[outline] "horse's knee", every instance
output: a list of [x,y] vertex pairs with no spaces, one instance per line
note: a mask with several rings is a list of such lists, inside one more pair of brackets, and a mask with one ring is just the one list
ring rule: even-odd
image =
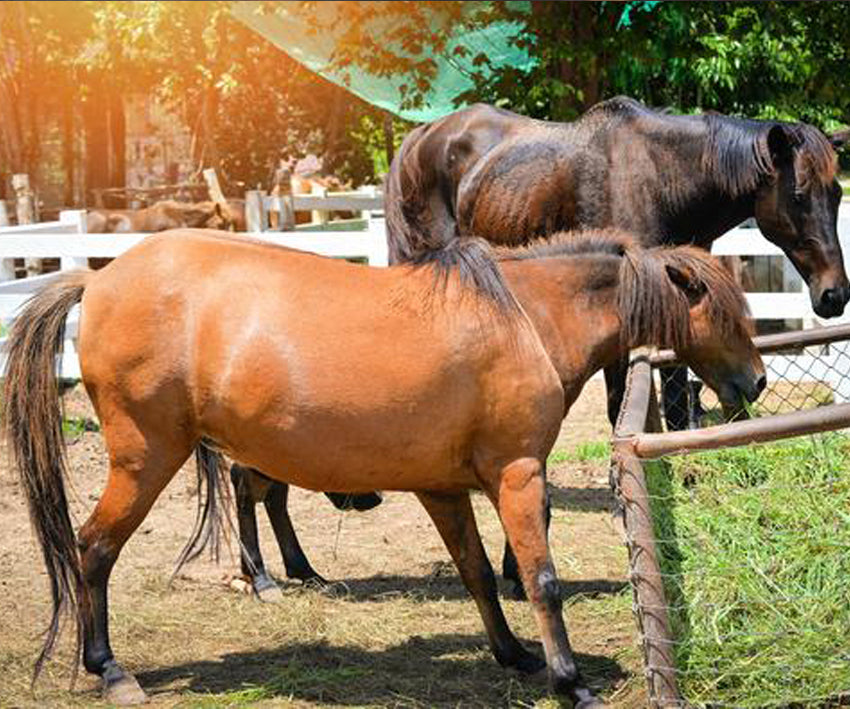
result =
[[538,600],[544,605],[550,614],[560,614],[562,610],[561,588],[560,583],[552,568],[547,565],[538,573],[537,584],[537,588]]

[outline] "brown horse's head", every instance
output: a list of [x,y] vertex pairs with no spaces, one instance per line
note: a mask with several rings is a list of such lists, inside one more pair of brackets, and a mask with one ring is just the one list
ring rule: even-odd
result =
[[756,191],[755,216],[761,231],[787,255],[808,284],[813,308],[819,316],[827,318],[841,315],[850,296],[850,290],[837,233],[837,213],[842,191],[835,177],[836,156],[827,138],[813,127],[802,124],[774,124],[763,134],[759,149],[767,177]]
[[625,326],[623,334],[629,345],[648,344],[673,348],[682,360],[716,392],[727,414],[738,413],[742,398],[754,402],[766,385],[765,371],[760,354],[751,341],[751,321],[743,292],[719,262],[702,250],[690,247],[627,250],[622,268],[618,308]]

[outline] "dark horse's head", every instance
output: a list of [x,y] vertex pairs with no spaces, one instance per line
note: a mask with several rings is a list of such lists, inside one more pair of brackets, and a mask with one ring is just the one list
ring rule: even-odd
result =
[[755,146],[762,178],[755,192],[755,215],[759,228],[767,238],[783,250],[809,286],[813,309],[820,317],[829,318],[841,315],[850,296],[850,290],[837,233],[837,214],[842,192],[836,177],[836,155],[827,138],[815,128],[802,124],[775,123],[763,125]]

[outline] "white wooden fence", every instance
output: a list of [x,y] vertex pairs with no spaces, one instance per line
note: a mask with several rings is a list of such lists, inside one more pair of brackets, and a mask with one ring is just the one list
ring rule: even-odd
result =
[[[54,274],[15,280],[14,258],[60,258],[62,270],[86,266],[88,258],[115,258],[150,234],[86,234],[85,211],[61,212],[59,221],[13,227],[0,228],[0,324],[8,326],[21,304],[42,286],[56,278]],[[268,229],[268,212],[288,209],[322,211],[332,210],[361,212],[361,217],[353,223],[324,222],[321,215],[311,224],[298,226],[296,231],[285,232],[261,230],[246,235],[268,242],[334,257],[363,259],[373,266],[387,266],[387,247],[384,221],[381,216],[382,196],[371,191],[353,194],[305,195],[278,197],[259,194],[260,224]],[[795,293],[748,293],[748,299],[755,318],[800,318],[810,325],[819,322],[810,305],[807,287]],[[781,255],[781,251],[765,239],[757,229],[736,228],[716,241],[712,250],[717,255]],[[67,329],[66,355],[63,360],[63,375],[72,378],[80,376],[74,345],[78,315],[72,310]],[[850,272],[850,203],[841,204],[839,216],[839,231],[847,267]],[[361,231],[337,231],[358,227]],[[850,311],[841,320],[850,320]],[[5,341],[0,338],[0,353]]]
[[[152,234],[139,233],[103,234],[87,234],[85,211],[62,211],[59,221],[12,227],[0,228],[0,324],[4,329],[0,342],[0,353],[5,349],[5,329],[14,318],[19,307],[35,292],[58,277],[57,273],[15,280],[14,262],[15,258],[59,258],[62,270],[86,267],[88,258],[115,258]],[[361,231],[333,231],[257,232],[244,235],[270,243],[333,257],[365,260],[370,266],[386,266],[388,262],[387,244],[383,219],[370,217],[363,222]],[[61,367],[62,377],[77,379],[80,375],[75,343],[80,309],[76,306],[69,315],[66,327],[66,340]],[[327,203],[311,202],[311,208],[337,209],[335,200],[330,207]]]

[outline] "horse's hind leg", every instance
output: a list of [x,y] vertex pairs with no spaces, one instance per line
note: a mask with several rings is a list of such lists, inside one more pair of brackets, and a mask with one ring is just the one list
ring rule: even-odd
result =
[[516,555],[524,585],[540,627],[551,681],[555,692],[569,696],[577,708],[585,709],[594,706],[602,706],[585,685],[579,673],[571,651],[562,615],[560,589],[548,548],[545,519],[546,495],[544,470],[541,462],[534,458],[521,458],[503,468],[500,475],[484,480],[485,488],[496,505],[510,544]]
[[485,625],[493,654],[502,666],[511,666],[525,672],[536,672],[544,668],[544,663],[536,656],[525,649],[510,630],[499,603],[494,573],[481,543],[468,493],[455,494],[417,493],[418,497],[434,522],[454,561],[466,586],[476,603]]
[[242,549],[241,558],[241,569],[244,576],[250,580],[253,589],[259,599],[265,602],[276,602],[282,600],[282,595],[277,585],[266,571],[260,550],[255,507],[260,498],[267,496],[270,487],[274,484],[254,470],[235,463],[231,466],[230,475],[236,497],[239,534]]
[[179,428],[167,434],[142,431],[128,418],[116,415],[104,418],[104,434],[110,454],[110,469],[105,489],[95,508],[78,535],[84,586],[80,593],[80,612],[83,630],[83,657],[86,670],[103,678],[105,696],[108,701],[122,705],[144,702],[147,698],[133,676],[116,663],[109,643],[107,590],[110,573],[124,544],[145,517],[156,498],[190,454],[193,444]]
[[303,551],[298,540],[287,510],[289,486],[284,483],[274,482],[268,492],[264,503],[282,555],[286,571],[288,577],[322,585],[327,585],[327,581],[314,570]]

